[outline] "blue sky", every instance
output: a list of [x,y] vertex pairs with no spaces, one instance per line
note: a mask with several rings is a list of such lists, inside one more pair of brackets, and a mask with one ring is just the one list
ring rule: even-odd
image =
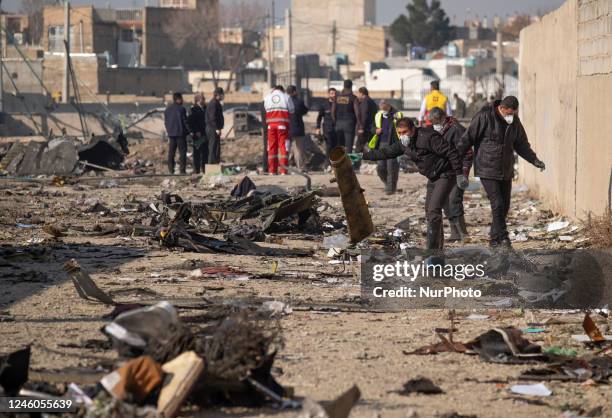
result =
[[[452,23],[462,23],[468,16],[474,18],[477,14],[481,17],[486,14],[491,19],[496,13],[502,17],[508,14],[521,13],[533,14],[552,10],[563,4],[565,0],[441,0],[442,5],[451,19]],[[377,0],[377,24],[387,24],[400,14],[405,12],[405,6],[410,0]],[[145,0],[71,0],[71,4],[94,4],[99,7],[105,7],[109,4],[113,7],[123,8],[130,7],[139,7],[145,4]],[[9,11],[18,11],[21,0],[2,0],[2,8]],[[277,15],[282,16],[282,11],[290,4],[290,0],[276,0]],[[149,5],[155,5],[157,0],[148,0]],[[233,0],[220,0],[229,2]]]

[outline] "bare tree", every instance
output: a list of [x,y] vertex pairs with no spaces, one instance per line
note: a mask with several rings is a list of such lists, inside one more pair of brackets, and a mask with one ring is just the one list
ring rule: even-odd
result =
[[521,30],[531,24],[531,17],[528,15],[518,15],[510,21],[503,26],[502,30],[504,33],[516,38],[519,36]]
[[[188,44],[200,51],[206,62],[208,70],[212,72],[212,77],[215,87],[219,86],[219,81],[221,70],[230,72],[225,89],[230,90],[232,82],[237,71],[245,64],[245,60],[249,55],[253,56],[258,46],[259,39],[262,35],[265,24],[267,10],[265,6],[261,6],[260,1],[243,1],[228,10],[222,10],[219,14],[214,11],[204,9],[200,10],[177,11],[174,19],[168,23],[168,29],[177,41],[177,47],[181,48]],[[223,28],[241,28],[242,32],[240,37],[233,42],[231,34],[221,33]]]

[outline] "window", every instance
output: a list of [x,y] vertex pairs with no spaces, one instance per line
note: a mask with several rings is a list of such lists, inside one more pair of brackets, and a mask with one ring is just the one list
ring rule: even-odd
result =
[[283,52],[284,50],[284,41],[283,37],[274,37],[273,42],[273,50],[276,52]]
[[[48,31],[48,50],[51,52],[65,52],[64,41],[64,25],[61,26],[49,26]],[[70,48],[72,49],[75,44],[75,31],[73,25],[70,28]]]

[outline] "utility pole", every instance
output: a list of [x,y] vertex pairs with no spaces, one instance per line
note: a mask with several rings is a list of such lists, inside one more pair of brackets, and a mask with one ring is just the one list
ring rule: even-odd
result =
[[68,0],[65,0],[64,7],[65,5],[64,28],[64,43],[65,47],[64,56],[64,74],[62,88],[62,103],[69,103],[70,89],[70,75],[69,70],[70,48],[70,5]]
[[[0,16],[0,113],[4,111],[4,96],[3,75],[4,71],[3,60],[3,56],[4,52],[2,47],[3,47],[4,40],[6,36],[5,32],[3,30],[2,20],[2,16]],[[1,10],[1,6],[2,0],[0,0],[0,12]]]
[[336,49],[337,31],[337,24],[336,20],[333,21],[332,30],[332,54],[335,58],[336,53]]
[[[331,33],[332,37],[332,52],[331,56],[332,62],[336,60],[336,53],[337,25],[336,20],[334,20],[332,25],[332,29]],[[328,90],[330,88],[331,80],[331,74],[332,70],[331,65],[328,67],[327,76],[327,86]]]
[[267,83],[271,89],[273,81],[272,78],[273,53],[273,39],[275,30],[274,19],[274,2],[273,0],[271,13],[268,14],[267,35],[268,62],[267,75]]
[[288,52],[288,62],[289,76],[288,80],[289,80],[288,84],[293,84],[293,64],[292,60],[293,50],[292,24],[292,19],[291,10],[289,7],[286,11],[286,26],[287,30]]
[[496,49],[496,77],[501,88],[505,89],[504,83],[503,64],[503,43],[502,32],[500,27],[497,28],[496,37],[497,46]]

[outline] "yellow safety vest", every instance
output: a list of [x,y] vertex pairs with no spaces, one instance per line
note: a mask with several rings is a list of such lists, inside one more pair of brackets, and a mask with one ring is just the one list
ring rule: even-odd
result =
[[426,108],[427,112],[431,111],[435,107],[439,108],[445,111],[446,109],[446,105],[448,100],[446,96],[439,91],[435,90],[426,96]]
[[[375,127],[378,129],[382,127],[382,121],[383,115],[382,111],[378,111],[375,117]],[[367,146],[371,149],[375,149],[378,143],[379,138],[376,133],[371,139]],[[394,114],[394,118],[393,123],[395,129],[396,127],[397,121],[403,117],[403,112],[397,112]]]

